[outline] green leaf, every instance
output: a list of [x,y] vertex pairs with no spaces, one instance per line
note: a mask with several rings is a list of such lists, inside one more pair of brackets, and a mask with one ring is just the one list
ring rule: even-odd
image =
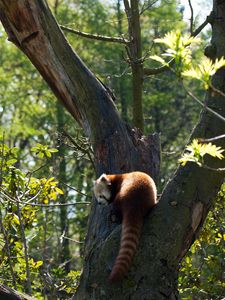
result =
[[47,150],[53,153],[59,152],[58,151],[58,149],[52,148],[50,148]]
[[188,151],[188,153],[184,153],[182,157],[179,160],[182,166],[185,166],[188,161],[191,161],[196,163],[201,166],[203,163],[203,159],[206,154],[207,154],[213,157],[220,159],[220,160],[224,158],[224,155],[222,154],[225,150],[220,147],[221,146],[217,147],[218,146],[211,144],[213,143],[199,143],[197,139],[194,139],[191,144],[186,147],[186,151]]
[[12,220],[12,224],[13,223],[17,225],[20,225],[20,222],[18,216],[15,214],[13,214]]
[[150,56],[151,59],[159,62],[163,65],[168,65],[168,64],[164,59],[157,55],[152,55],[154,56]]
[[17,161],[17,159],[9,159],[8,161],[7,159],[6,165],[9,166],[10,166],[16,163]]
[[57,193],[63,195],[64,193],[60,188],[56,187],[55,189]]
[[39,152],[38,155],[39,158],[43,158],[44,157],[44,153],[43,152]]
[[221,59],[216,59],[214,63],[208,58],[204,58],[198,66],[194,67],[193,66],[188,70],[183,71],[182,74],[184,76],[196,79],[202,81],[204,84],[204,88],[207,89],[208,89],[211,82],[211,78],[216,72],[216,71],[225,66],[225,61],[224,57],[219,58]]
[[47,150],[45,150],[44,153],[46,156],[46,157],[50,158],[51,156],[51,152]]
[[33,267],[37,269],[41,266],[43,265],[43,261],[37,261],[33,263]]

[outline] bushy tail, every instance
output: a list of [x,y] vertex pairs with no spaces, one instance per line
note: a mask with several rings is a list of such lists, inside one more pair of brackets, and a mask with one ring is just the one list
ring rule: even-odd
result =
[[114,265],[111,273],[109,279],[112,282],[116,282],[122,279],[125,274],[128,270],[138,244],[141,231],[143,224],[143,217],[138,217],[137,215],[135,216],[136,217],[127,215],[123,217],[122,228],[120,248],[119,252]]

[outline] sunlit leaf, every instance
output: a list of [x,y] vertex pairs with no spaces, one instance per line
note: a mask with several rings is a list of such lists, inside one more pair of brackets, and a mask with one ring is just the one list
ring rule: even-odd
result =
[[197,139],[194,139],[191,144],[186,147],[186,151],[183,155],[179,160],[182,166],[185,166],[187,162],[194,162],[201,166],[204,162],[203,157],[207,154],[211,156],[219,159],[223,159],[224,157],[223,153],[225,150],[220,147],[221,146],[218,147],[210,142],[211,143],[199,143]]
[[[191,65],[191,55],[192,53],[190,47],[191,44],[196,44],[200,42],[200,39],[195,37],[191,37],[187,34],[182,35],[180,31],[178,29],[177,31],[173,31],[166,34],[164,38],[160,38],[154,39],[155,43],[160,43],[164,44],[168,47],[165,52],[161,55],[165,57],[173,58],[175,62],[170,68],[179,76],[186,70],[190,69]],[[158,61],[163,64],[165,65],[167,63],[160,57],[156,56],[152,56],[151,58]]]
[[60,188],[56,187],[55,189],[57,193],[63,195],[64,193]]
[[194,67],[193,66],[188,70],[183,71],[182,74],[184,76],[189,77],[202,81],[204,84],[204,88],[207,89],[208,89],[211,82],[212,75],[213,76],[216,72],[216,71],[225,66],[225,60],[222,56],[220,59],[216,59],[214,63],[208,58],[206,58],[202,59],[201,63]]
[[159,56],[155,55],[149,57],[151,58],[151,59],[159,62],[163,65],[168,65],[168,64],[164,59]]
[[6,166],[10,166],[16,163],[17,161],[17,159],[9,159],[11,160],[7,160],[6,164],[8,165]]

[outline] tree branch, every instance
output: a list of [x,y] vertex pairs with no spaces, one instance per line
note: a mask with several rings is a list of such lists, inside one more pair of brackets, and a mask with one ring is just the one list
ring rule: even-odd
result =
[[3,175],[2,177],[3,172],[1,171],[3,171],[4,159],[4,152],[5,138],[5,134],[3,130],[2,143],[1,151],[0,155],[1,159],[0,168],[0,188],[2,185]]
[[188,0],[189,5],[191,13],[190,22],[190,32],[192,36],[193,32],[193,27],[194,23],[193,25],[194,16],[193,7],[191,1],[192,0]]
[[67,131],[63,129],[62,132],[64,136],[65,134],[65,138],[66,136],[70,142],[75,146],[75,149],[77,149],[81,151],[84,155],[87,155],[92,165],[93,169],[95,168],[94,162],[92,156],[93,153],[89,153],[91,152],[88,150],[92,149],[90,147],[86,148],[81,145],[77,142],[69,135]]
[[21,293],[15,290],[4,285],[0,284],[0,299],[11,300],[37,300],[37,299]]
[[213,168],[207,165],[202,165],[201,167],[211,171],[218,172],[225,172],[225,168]]
[[188,95],[204,108],[219,119],[223,121],[224,122],[225,122],[225,118],[220,114],[219,114],[215,111],[209,107],[204,103],[200,100],[193,94],[189,91],[188,90],[182,82],[182,84],[184,89]]
[[3,235],[4,239],[4,241],[6,249],[8,260],[10,272],[12,279],[12,283],[14,288],[17,289],[16,278],[13,268],[12,260],[11,259],[10,244],[7,232],[5,229],[3,222],[3,218],[1,208],[0,210],[0,229]]
[[225,138],[225,134],[221,135],[211,138],[205,139],[199,139],[201,143],[214,141],[217,140]]
[[127,17],[130,17],[130,5],[128,0],[124,0],[123,2],[124,2],[125,11],[127,15]]
[[117,43],[125,44],[129,44],[130,42],[130,41],[124,38],[116,37],[112,37],[99,35],[87,33],[77,30],[71,28],[63,25],[60,25],[60,28],[65,31],[68,32],[81,36],[85,38],[97,40],[102,41]]
[[145,5],[145,1],[140,11],[140,16],[142,14],[151,7],[157,2],[159,1],[157,0],[153,0],[151,1],[149,0],[147,5]]
[[212,90],[216,93],[217,93],[225,98],[225,93],[224,93],[220,90],[216,88],[211,84],[209,85]]
[[214,12],[211,12],[209,16],[207,16],[205,21],[195,30],[193,32],[191,36],[196,37],[206,26],[207,25],[211,23],[212,23],[212,22],[214,18]]
[[25,233],[25,230],[22,218],[21,211],[19,203],[19,199],[20,198],[16,199],[17,213],[19,221],[20,228],[21,234],[21,239],[23,244],[24,250],[25,259],[26,273],[26,285],[28,294],[32,295],[31,278],[29,262],[29,256],[28,252],[27,241]]
[[69,203],[65,203],[47,204],[34,203],[27,201],[28,202],[21,201],[19,198],[18,200],[13,198],[13,197],[4,191],[1,190],[0,193],[4,197],[8,199],[8,201],[15,203],[23,204],[24,206],[28,205],[36,207],[57,207],[66,206],[83,205],[89,205],[92,203],[90,202],[81,202]]
[[60,237],[60,239],[66,239],[70,241],[74,242],[78,244],[84,244],[83,240],[82,242],[80,241],[78,241],[74,239],[72,239],[70,238],[65,236],[64,233],[63,231],[63,233]]
[[175,61],[173,60],[175,59],[172,59],[168,62],[169,66],[166,65],[161,67],[155,68],[143,68],[143,72],[145,76],[148,76],[160,74],[166,71],[170,70],[170,66],[171,68]]

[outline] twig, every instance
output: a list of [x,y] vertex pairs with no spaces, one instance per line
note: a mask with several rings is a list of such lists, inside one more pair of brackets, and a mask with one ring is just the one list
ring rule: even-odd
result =
[[203,164],[201,167],[205,169],[206,169],[217,172],[225,172],[225,168],[213,168]]
[[131,8],[128,0],[123,0],[124,5],[125,9],[125,11],[127,18],[128,26],[129,36],[132,37],[132,35],[130,31],[132,26],[131,23],[131,18],[132,18],[131,14],[132,16],[131,12]]
[[64,185],[72,190],[76,191],[77,193],[84,196],[88,198],[92,198],[92,196],[90,196],[73,187],[69,185],[64,182],[59,180],[59,184],[60,183]]
[[90,205],[91,202],[83,202],[67,203],[51,204],[44,204],[32,203],[28,202],[30,201],[24,202],[23,201],[14,199],[11,195],[9,195],[4,191],[0,190],[0,194],[1,194],[10,201],[14,203],[18,203],[17,202],[24,205],[27,205],[41,207],[58,207],[62,206],[79,205]]
[[65,236],[64,233],[60,236],[61,241],[62,239],[66,239],[79,244],[82,244],[85,243],[77,240],[75,240]]
[[225,118],[221,115],[216,112],[207,106],[194,95],[189,91],[187,89],[184,85],[182,81],[182,83],[183,87],[187,94],[199,104],[203,107],[208,111],[224,122],[225,122]]
[[207,139],[200,139],[199,138],[200,142],[204,143],[205,142],[209,142],[217,140],[224,138],[225,138],[225,134],[211,138]]
[[91,155],[89,151],[90,147],[87,149],[86,149],[77,143],[64,129],[62,132],[69,140],[76,148],[86,155],[87,155],[93,167],[94,169],[95,167],[94,162]]
[[101,41],[114,42],[114,43],[129,44],[130,42],[130,41],[124,38],[116,37],[112,37],[99,35],[87,33],[78,30],[72,29],[72,28],[61,25],[60,24],[60,28],[65,31],[81,36],[85,38],[93,39]]
[[32,171],[28,171],[26,174],[26,176],[29,176],[27,175],[32,176],[32,173],[33,175],[36,171],[37,172],[43,168],[49,165],[48,164],[48,163],[45,164]]
[[[25,187],[22,197],[19,197],[22,199],[25,195],[29,185],[30,184],[31,176],[36,172],[48,165],[48,163],[46,163],[46,164],[39,167],[35,170],[33,171],[29,171],[26,173],[26,177],[28,177],[28,180]],[[35,200],[37,198],[41,191],[41,188],[34,197],[28,200],[31,202]],[[44,186],[46,184],[45,182]],[[43,185],[42,187],[44,187]]]
[[191,36],[193,33],[193,24],[194,16],[193,7],[191,1],[192,0],[188,0],[189,6],[191,12],[190,23],[190,30]]
[[126,74],[129,74],[127,72],[130,66],[128,64],[124,69],[124,71],[120,70],[123,72],[120,74],[113,74],[112,77],[119,78],[120,78]]
[[5,138],[5,134],[3,131],[3,135],[2,146],[0,158],[1,158],[0,174],[0,186],[2,186],[2,182],[3,178],[2,176],[3,172],[2,173],[3,169],[4,157],[4,144]]
[[211,12],[209,16],[207,16],[205,21],[195,30],[194,31],[191,36],[195,37],[196,36],[203,30],[205,26],[212,22],[214,18],[214,12]]
[[[36,195],[29,199],[26,203],[26,204],[30,204],[28,203],[32,202],[37,199],[37,198],[41,192],[43,190],[40,189],[36,194]],[[23,199],[25,195],[25,191],[22,196],[21,195],[20,199]]]
[[24,225],[22,219],[20,207],[19,202],[20,202],[19,197],[16,202],[17,202],[17,212],[20,225],[21,235],[21,237],[24,249],[25,258],[26,268],[27,290],[28,294],[32,295],[31,280],[30,272],[29,261],[28,250],[26,238],[25,234],[25,230]]
[[0,208],[0,227],[4,237],[5,247],[6,245],[6,250],[8,258],[9,267],[12,279],[12,281],[14,289],[17,289],[16,278],[15,274],[14,273],[12,262],[11,258],[10,247],[8,236],[6,231],[5,230],[3,222],[3,218],[2,213]]
[[216,93],[217,93],[223,97],[225,97],[225,93],[224,93],[220,90],[216,88],[211,84],[208,86]]
[[148,3],[145,7],[145,2],[143,5],[140,11],[140,16],[142,14],[156,3],[158,0],[153,0],[152,2],[148,1]]
[[168,63],[168,65],[165,65],[161,67],[155,68],[143,68],[143,71],[144,75],[148,76],[152,75],[156,75],[166,71],[170,70],[170,66],[171,68],[172,66],[175,62],[174,58],[173,60],[172,58]]

